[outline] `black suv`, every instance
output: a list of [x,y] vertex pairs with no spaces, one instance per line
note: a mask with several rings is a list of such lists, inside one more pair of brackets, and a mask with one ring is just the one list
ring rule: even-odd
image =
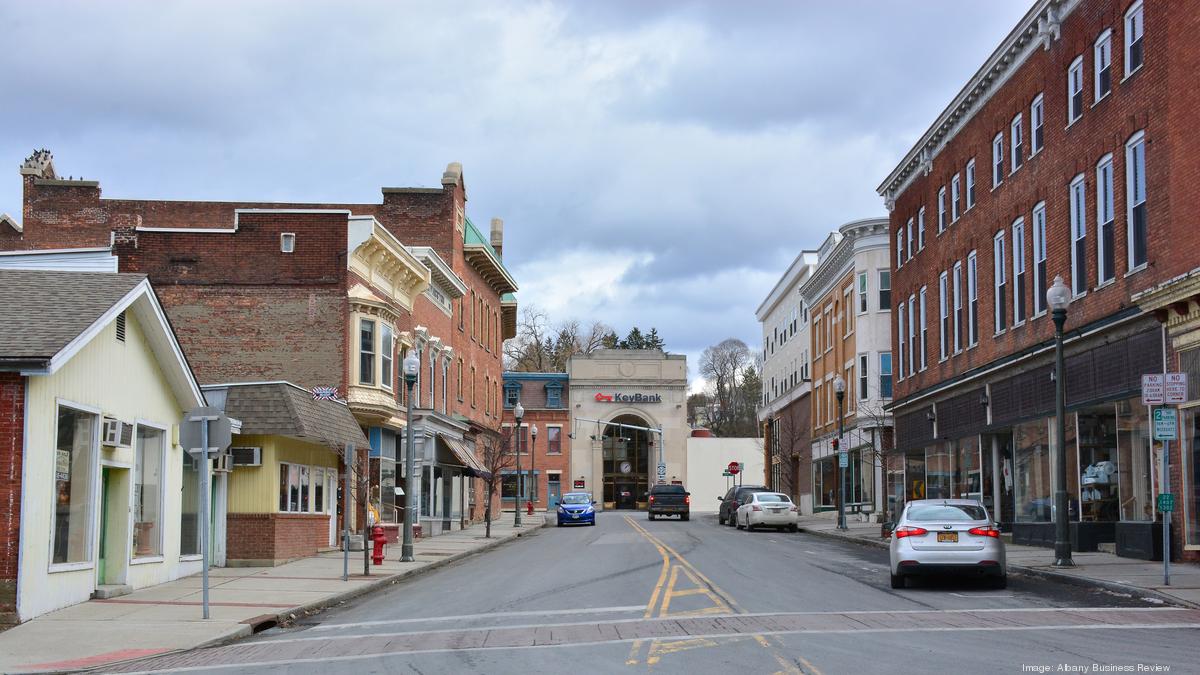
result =
[[721,503],[718,515],[718,523],[723,525],[736,526],[736,512],[744,495],[759,492],[771,492],[769,488],[759,485],[744,485],[731,488],[724,497],[718,498]]

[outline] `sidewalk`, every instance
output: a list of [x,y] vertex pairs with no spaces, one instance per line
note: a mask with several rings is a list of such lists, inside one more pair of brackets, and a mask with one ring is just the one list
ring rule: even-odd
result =
[[202,620],[201,577],[197,575],[143,589],[111,600],[94,600],[47,614],[0,633],[0,673],[73,671],[176,650],[183,650],[225,642],[250,635],[255,625],[281,621],[339,603],[413,575],[428,571],[510,541],[545,524],[534,517],[529,517],[518,531],[508,518],[492,525],[492,539],[485,539],[482,523],[464,530],[414,541],[415,563],[400,563],[400,544],[388,545],[384,564],[371,567],[371,577],[362,577],[362,551],[350,553],[350,579],[342,582],[343,554],[338,550],[275,567],[214,568],[210,570],[210,620]]
[[[1005,543],[1009,571],[1021,574],[1034,575],[1067,583],[1099,587],[1112,591],[1194,608],[1200,608],[1200,564],[1173,562],[1170,567],[1171,586],[1163,585],[1163,563],[1126,558],[1103,552],[1073,553],[1074,568],[1055,568],[1053,549]],[[862,523],[847,519],[847,531],[837,531],[835,516],[822,514],[800,517],[800,530],[813,534],[887,548],[890,540],[881,538],[881,523]]]

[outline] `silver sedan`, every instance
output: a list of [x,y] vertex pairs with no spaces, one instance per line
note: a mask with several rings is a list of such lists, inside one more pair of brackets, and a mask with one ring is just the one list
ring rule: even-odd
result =
[[904,588],[909,577],[920,575],[942,575],[954,573],[965,573],[988,577],[995,588],[1005,588],[1007,582],[1005,548],[997,526],[979,501],[959,499],[909,501],[892,531],[890,546],[891,588]]

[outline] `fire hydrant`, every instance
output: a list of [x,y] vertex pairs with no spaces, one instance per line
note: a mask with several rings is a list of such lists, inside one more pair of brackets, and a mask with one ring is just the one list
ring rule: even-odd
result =
[[534,512],[533,502],[530,500],[528,501],[527,502],[527,515],[528,515],[532,516]]
[[384,559],[384,551],[386,543],[386,538],[383,529],[380,525],[375,525],[372,530],[372,534],[371,538],[373,542],[374,546],[372,554],[372,560],[374,565],[381,565]]

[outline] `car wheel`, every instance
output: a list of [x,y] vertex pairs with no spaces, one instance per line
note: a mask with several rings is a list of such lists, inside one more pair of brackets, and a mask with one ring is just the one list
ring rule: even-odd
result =
[[736,529],[740,530],[744,529],[743,525],[741,524],[740,520],[736,522]]
[[901,575],[891,574],[890,577],[890,584],[892,589],[904,589],[906,586],[906,582],[905,577]]
[[1007,577],[1006,573],[1001,575],[996,577],[993,577],[989,580],[991,588],[1000,590],[1001,589],[1007,589]]
[[655,515],[652,513],[648,513],[648,520],[652,521],[655,520]]
[[596,524],[595,520],[592,520],[589,524],[589,526],[595,526]]
[[788,526],[787,530],[792,533],[794,533],[798,532],[798,525],[794,524]]
[[724,517],[719,515],[718,518],[718,524],[721,525],[725,525],[725,519]]
[[690,514],[682,514],[681,516],[681,520],[684,521],[689,521],[690,519]]

